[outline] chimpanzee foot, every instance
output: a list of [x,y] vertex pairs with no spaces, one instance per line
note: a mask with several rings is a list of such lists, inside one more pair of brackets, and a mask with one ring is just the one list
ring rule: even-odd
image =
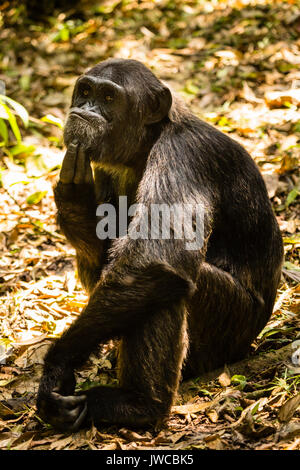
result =
[[39,414],[44,421],[52,425],[56,429],[63,432],[76,432],[83,424],[87,415],[87,404],[85,395],[77,396],[63,396],[53,390],[47,397],[40,399],[39,406]]

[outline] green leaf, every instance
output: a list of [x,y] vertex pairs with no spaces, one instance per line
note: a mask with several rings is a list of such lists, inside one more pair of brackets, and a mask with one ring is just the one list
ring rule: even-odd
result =
[[26,200],[27,204],[36,204],[40,202],[47,193],[47,191],[38,191],[29,196]]
[[8,348],[12,342],[12,340],[8,338],[4,337],[2,338],[0,338],[0,344]]
[[199,89],[200,90],[198,86],[194,84],[191,80],[190,80],[186,82],[184,90],[187,93],[193,95],[197,95],[199,93]]
[[3,119],[8,120],[9,117],[6,110],[6,105],[4,105],[4,104],[1,100],[0,98],[0,118]]
[[[283,242],[286,244],[299,244],[300,242],[300,235],[296,235],[298,234],[294,235],[290,237],[283,237]],[[287,269],[289,269],[288,267]]]
[[29,75],[24,75],[20,77],[19,82],[19,83],[21,87],[24,91],[28,91],[30,87],[31,76]]
[[61,129],[63,129],[63,121],[60,119],[50,114],[47,114],[47,115],[41,118],[41,121],[52,124],[60,128]]
[[251,414],[252,416],[255,415],[259,408],[261,402],[259,399],[253,406],[251,409]]
[[7,106],[7,110],[9,117],[9,119],[8,120],[12,130],[16,138],[17,142],[21,142],[22,139],[20,131],[15,117],[8,107]]
[[294,127],[293,131],[296,132],[298,132],[299,134],[300,130],[300,121],[298,121],[294,126]]
[[119,0],[112,2],[110,2],[106,5],[102,5],[96,6],[95,11],[97,13],[105,14],[109,14],[113,12],[116,7],[120,2]]
[[0,118],[0,134],[3,139],[4,145],[7,145],[8,141],[8,131],[7,126],[4,120],[5,119]]
[[244,388],[247,383],[247,380],[245,376],[241,375],[233,375],[231,378],[231,382],[236,385],[237,385],[242,389]]
[[14,115],[8,106],[1,101],[1,98],[3,98],[3,95],[1,95],[0,98],[0,104],[2,108],[3,108],[7,115],[7,119],[9,122],[11,128],[15,136],[17,141],[20,142],[21,140],[21,136],[20,132],[16,119]]
[[0,99],[3,101],[6,101],[10,106],[10,107],[14,109],[17,115],[21,118],[23,122],[25,127],[27,127],[29,122],[29,117],[28,113],[24,107],[21,104],[10,98],[5,95],[0,95]]
[[288,261],[286,261],[283,265],[283,267],[287,269],[287,270],[298,271],[300,272],[300,267]]
[[265,330],[265,331],[262,335],[263,338],[267,338],[276,334],[280,333],[283,330],[276,328],[270,328],[272,329]]
[[34,225],[35,226],[39,228],[43,228],[44,225],[41,221],[37,220],[33,223]]
[[296,198],[297,198],[300,193],[300,192],[297,188],[293,188],[289,193],[285,202],[285,207],[287,207],[292,203],[293,203]]
[[180,49],[186,47],[188,43],[188,40],[184,38],[172,38],[167,42],[167,46],[170,48],[175,49]]
[[12,156],[15,156],[20,154],[24,154],[28,155],[32,154],[35,150],[35,146],[31,145],[27,146],[21,143],[18,144],[9,149]]

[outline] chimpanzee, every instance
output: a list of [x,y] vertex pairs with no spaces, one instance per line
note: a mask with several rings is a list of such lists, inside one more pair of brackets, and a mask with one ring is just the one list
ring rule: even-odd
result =
[[[280,276],[283,251],[279,229],[270,204],[264,182],[253,160],[238,143],[192,114],[148,68],[136,60],[110,59],[95,66],[77,80],[64,133],[67,148],[55,194],[59,224],[64,234],[76,250],[79,277],[89,294],[89,301],[79,317],[53,345],[47,353],[37,401],[38,411],[42,418],[60,430],[73,431],[92,422],[97,426],[106,423],[139,427],[158,424],[167,417],[181,378],[192,377],[242,358],[248,353],[251,344],[270,317]],[[127,196],[130,204],[137,203],[148,209],[154,204],[197,206],[202,208],[204,229],[202,247],[187,250],[184,237],[174,237],[174,227],[169,238],[117,236],[114,240],[97,237],[97,206],[107,202],[118,208],[119,196]],[[119,387],[99,386],[76,395],[74,371],[82,365],[99,345],[113,338],[119,338],[118,361]],[[130,224],[140,225],[143,211],[138,211],[130,218]]]

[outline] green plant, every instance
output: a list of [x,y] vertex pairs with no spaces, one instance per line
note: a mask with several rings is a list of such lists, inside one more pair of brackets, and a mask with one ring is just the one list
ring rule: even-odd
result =
[[[29,115],[25,108],[19,103],[5,95],[0,94],[0,145],[4,150],[6,154],[13,158],[15,156],[21,154],[31,154],[35,149],[33,145],[28,146],[23,143],[20,130],[16,116],[20,118],[25,128],[29,125]],[[15,138],[11,137],[10,130]]]
[[29,118],[28,114],[26,110],[22,105],[10,98],[5,95],[0,95],[0,135],[3,140],[0,142],[0,146],[8,146],[10,143],[9,138],[8,123],[12,131],[18,144],[20,144],[22,140],[20,130],[16,119],[16,115],[20,117],[25,127],[28,127]]

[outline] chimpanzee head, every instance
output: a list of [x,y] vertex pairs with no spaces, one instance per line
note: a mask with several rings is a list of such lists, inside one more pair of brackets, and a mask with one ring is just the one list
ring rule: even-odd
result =
[[77,80],[73,93],[72,102],[64,133],[64,138],[66,145],[76,140],[90,151],[90,158],[94,161],[127,162],[131,156],[142,150],[152,129],[153,136],[153,126],[157,127],[167,116],[172,103],[171,91],[159,81],[151,71],[138,61],[121,59],[110,59],[95,66]]

